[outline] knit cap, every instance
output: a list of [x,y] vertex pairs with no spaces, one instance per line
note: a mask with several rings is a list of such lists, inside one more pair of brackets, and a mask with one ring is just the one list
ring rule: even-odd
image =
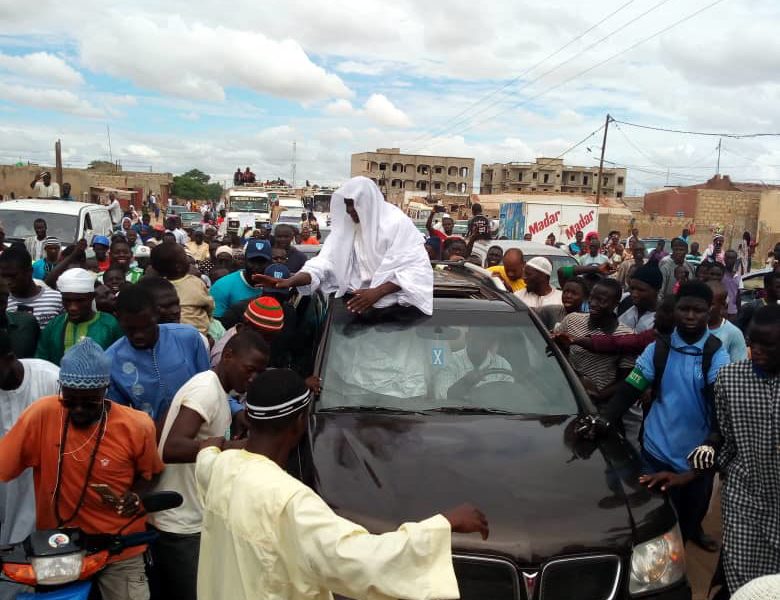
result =
[[262,296],[253,300],[248,304],[244,314],[244,320],[258,330],[272,332],[277,332],[282,330],[284,323],[284,312],[282,307],[277,299],[267,296]]
[[732,600],[775,600],[780,597],[780,575],[768,575],[754,579],[738,589],[731,597]]
[[43,243],[43,247],[55,246],[59,248],[61,247],[61,244],[58,238],[51,236],[45,238]]
[[63,388],[78,389],[96,389],[105,388],[110,385],[111,361],[106,355],[102,347],[93,340],[87,337],[70,348],[64,355],[61,361],[59,379]]
[[649,285],[656,290],[660,290],[663,284],[663,276],[656,261],[649,261],[637,269],[631,276],[632,279],[636,279]]

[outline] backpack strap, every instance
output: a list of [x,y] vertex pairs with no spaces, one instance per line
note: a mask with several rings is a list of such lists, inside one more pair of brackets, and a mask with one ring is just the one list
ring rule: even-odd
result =
[[[651,390],[651,395],[650,402],[652,403],[659,396],[661,388],[661,383],[671,349],[671,336],[658,334],[656,337],[656,343],[653,356],[654,378]],[[647,410],[650,410],[648,405]]]

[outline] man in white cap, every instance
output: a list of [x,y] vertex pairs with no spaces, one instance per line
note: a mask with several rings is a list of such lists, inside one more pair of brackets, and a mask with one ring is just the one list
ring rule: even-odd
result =
[[291,278],[279,280],[263,275],[255,275],[254,281],[268,287],[288,288],[297,287],[304,293],[318,288],[327,294],[335,292],[336,297],[351,296],[347,302],[347,309],[360,315],[373,307],[380,308],[396,305],[415,308],[429,316],[433,311],[433,275],[429,257],[424,247],[424,239],[411,220],[396,207],[386,201],[376,184],[366,177],[354,177],[334,193],[331,202],[331,233],[326,240],[319,255],[311,259]]
[[516,296],[530,308],[537,309],[544,306],[559,305],[563,304],[561,291],[551,287],[550,282],[552,270],[552,263],[544,257],[534,257],[526,262],[524,271],[525,289],[515,292]]
[[42,331],[35,356],[58,365],[66,351],[86,337],[91,338],[105,349],[123,336],[123,332],[116,319],[112,315],[94,310],[95,288],[95,274],[82,268],[73,268],[65,271],[57,280],[57,286],[62,296],[62,301],[65,312],[53,319]]

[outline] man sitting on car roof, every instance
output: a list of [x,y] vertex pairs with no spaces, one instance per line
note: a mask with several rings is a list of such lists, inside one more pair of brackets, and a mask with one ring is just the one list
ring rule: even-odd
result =
[[280,280],[263,275],[255,275],[255,282],[270,287],[284,288],[309,286],[327,293],[335,292],[337,297],[352,295],[346,306],[355,313],[363,313],[373,307],[381,308],[397,304],[416,308],[426,314],[433,314],[433,275],[428,255],[424,247],[424,239],[411,220],[392,204],[387,203],[377,185],[365,177],[354,177],[333,194],[331,204],[332,232],[323,244],[321,253],[308,261],[295,276]]

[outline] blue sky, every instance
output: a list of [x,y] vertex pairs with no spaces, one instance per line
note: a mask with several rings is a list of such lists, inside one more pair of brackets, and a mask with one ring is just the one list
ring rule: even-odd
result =
[[[780,42],[775,34],[780,22],[780,7],[774,0],[723,0],[682,24],[627,51],[634,44],[709,5],[714,0],[614,0],[533,2],[445,0],[380,2],[373,0],[333,0],[326,3],[298,0],[233,1],[71,0],[38,0],[34,13],[18,3],[0,5],[0,162],[29,161],[51,163],[55,139],[62,138],[66,164],[80,166],[109,156],[106,128],[110,126],[112,155],[130,169],[182,172],[195,166],[224,181],[239,166],[250,165],[261,178],[290,177],[293,141],[297,143],[297,180],[333,184],[346,179],[350,153],[397,145],[405,151],[474,157],[478,162],[533,160],[536,156],[557,156],[601,126],[607,112],[622,120],[680,129],[735,132],[780,131]],[[629,168],[628,193],[639,193],[668,182],[686,184],[708,179],[715,171],[717,139],[655,132],[623,126],[610,131],[606,159]],[[723,141],[722,171],[742,180],[780,181],[780,141],[776,138]],[[564,155],[568,163],[593,165],[601,146],[600,134]]]

